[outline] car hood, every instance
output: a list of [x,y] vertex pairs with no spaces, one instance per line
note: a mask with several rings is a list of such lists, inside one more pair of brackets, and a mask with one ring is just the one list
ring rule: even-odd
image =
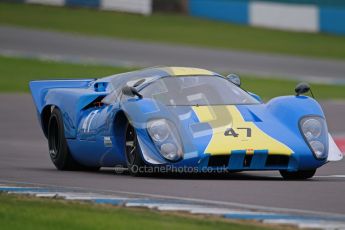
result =
[[244,152],[247,154],[254,154],[254,152],[264,152],[268,154],[290,155],[296,152],[308,152],[309,150],[299,130],[297,119],[296,122],[286,121],[278,117],[269,110],[265,104],[259,105],[231,105],[183,106],[169,107],[170,112],[178,119],[175,122],[179,129],[185,146],[194,146],[199,153],[214,155],[219,155],[230,154],[236,152]]
[[141,127],[140,130],[146,130],[146,125],[149,120],[162,118],[170,120],[176,127],[179,132],[185,153],[219,155],[229,154],[240,151],[249,154],[257,152],[263,152],[269,154],[290,155],[298,152],[310,154],[310,150],[303,138],[299,129],[299,120],[303,115],[298,112],[288,114],[284,112],[282,107],[276,108],[267,104],[243,105],[218,105],[196,106],[165,106],[151,100],[142,99],[144,100],[137,100],[132,103],[126,103],[126,111],[131,114],[132,121],[137,122],[136,127]]
[[[203,152],[213,155],[224,154],[231,153],[235,151],[244,151],[249,154],[258,151],[264,151],[270,154],[290,155],[294,152],[289,146],[282,141],[272,136],[267,130],[263,130],[260,126],[269,126],[273,129],[279,128],[281,132],[288,132],[284,126],[280,125],[278,121],[272,126],[272,122],[266,123],[267,117],[258,116],[258,115],[247,107],[238,108],[237,106],[231,105],[226,106],[194,106],[191,108],[199,121],[191,126],[190,131],[195,137],[200,136],[210,140]],[[204,126],[204,132],[199,129]]]

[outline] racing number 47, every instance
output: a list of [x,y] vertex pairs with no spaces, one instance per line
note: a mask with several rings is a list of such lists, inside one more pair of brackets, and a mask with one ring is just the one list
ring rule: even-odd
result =
[[241,134],[238,133],[242,130],[245,130],[246,132],[246,137],[251,137],[252,135],[252,133],[251,128],[239,127],[240,128],[236,128],[237,132],[232,128],[228,128],[225,132],[224,135],[226,136],[230,136],[237,137]]

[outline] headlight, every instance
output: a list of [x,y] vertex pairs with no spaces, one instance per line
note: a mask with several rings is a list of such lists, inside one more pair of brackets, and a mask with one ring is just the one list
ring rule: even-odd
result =
[[178,159],[179,158],[179,154],[178,151],[177,146],[172,143],[166,143],[161,145],[160,150],[161,154],[167,159],[174,161]]
[[322,158],[326,157],[324,156],[325,150],[324,152],[325,148],[324,146],[321,142],[317,141],[312,141],[311,140],[310,145],[315,154],[318,158]]
[[321,135],[322,129],[322,125],[320,121],[316,119],[312,118],[305,120],[302,125],[302,130],[305,135],[305,136],[307,139],[308,140],[316,139],[317,138]]
[[181,159],[183,154],[180,139],[176,129],[170,122],[164,119],[156,119],[158,120],[153,120],[148,123],[147,129],[149,134],[156,146],[159,151],[164,158],[170,161],[177,161]]
[[150,135],[154,141],[161,142],[165,141],[169,136],[169,127],[166,121],[162,119],[158,120],[156,120],[149,123],[148,130]]
[[305,138],[307,143],[317,159],[323,159],[327,158],[328,154],[328,133],[326,123],[324,119],[320,117],[313,117],[309,116],[302,119],[301,118],[300,125],[301,131]]

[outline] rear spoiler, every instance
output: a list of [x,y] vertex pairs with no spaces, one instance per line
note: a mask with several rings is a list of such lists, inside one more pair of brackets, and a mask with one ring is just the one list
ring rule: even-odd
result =
[[48,90],[56,88],[87,88],[91,82],[95,81],[97,79],[79,79],[75,80],[52,80],[32,81],[28,84],[36,107],[39,113],[41,113],[44,105],[44,100],[46,93],[47,95]]

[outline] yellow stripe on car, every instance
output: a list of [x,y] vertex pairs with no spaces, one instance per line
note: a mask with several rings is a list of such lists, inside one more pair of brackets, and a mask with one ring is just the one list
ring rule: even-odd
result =
[[168,73],[172,76],[180,76],[197,75],[214,75],[214,73],[208,70],[198,68],[180,67],[165,67],[160,70],[162,70]]
[[[273,138],[260,129],[252,121],[245,121],[240,112],[234,105],[229,106],[193,106],[193,109],[199,120],[199,122],[208,123],[212,129],[212,136],[210,141],[204,152],[208,154],[214,155],[231,154],[232,151],[243,150],[248,154],[253,154],[255,150],[264,150],[268,151],[268,154],[291,155],[293,152],[290,148],[281,142]],[[227,130],[230,130],[229,135],[225,135]]]

